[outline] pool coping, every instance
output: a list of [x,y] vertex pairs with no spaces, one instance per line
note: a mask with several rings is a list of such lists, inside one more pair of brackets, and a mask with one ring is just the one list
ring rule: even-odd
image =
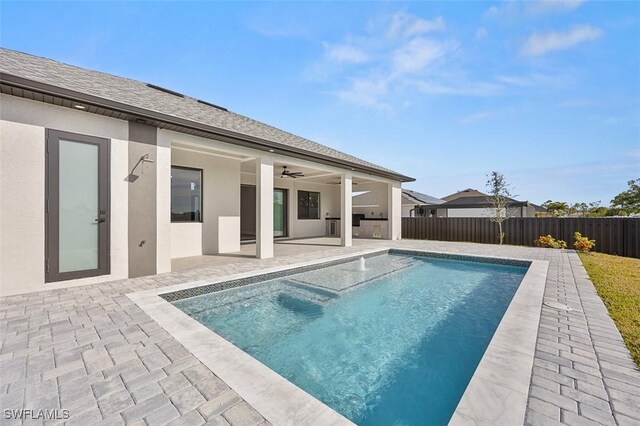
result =
[[272,424],[349,425],[354,423],[229,342],[170,303],[161,296],[199,287],[246,279],[249,285],[253,277],[292,271],[297,269],[340,262],[349,259],[392,252],[496,263],[525,262],[530,266],[525,275],[465,391],[451,419],[450,424],[523,424],[525,414],[548,263],[544,261],[491,256],[482,256],[427,250],[406,249],[395,247],[379,247],[371,249],[299,263],[279,266],[207,280],[197,281],[128,294],[129,298]]

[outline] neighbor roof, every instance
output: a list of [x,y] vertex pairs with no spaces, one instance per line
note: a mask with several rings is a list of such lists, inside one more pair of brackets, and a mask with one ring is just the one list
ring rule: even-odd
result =
[[352,199],[352,207],[372,207],[379,206],[380,202],[376,193],[372,191],[368,191],[358,195],[354,195]]
[[[489,196],[483,195],[481,196],[474,196],[460,197],[444,203],[438,206],[443,208],[464,207],[487,207],[492,205],[488,199]],[[527,201],[522,202],[511,198],[506,197],[509,201],[509,206],[525,206],[529,204]]]
[[481,192],[475,189],[469,188],[462,190],[444,197],[442,197],[442,200],[447,201],[451,201],[461,197],[478,196],[487,197],[487,194]]
[[428,195],[419,192],[406,189],[403,189],[402,192],[409,200],[413,200],[419,204],[428,205],[438,205],[444,203],[445,201],[441,199]]
[[213,136],[221,140],[265,150],[271,149],[302,158],[309,157],[321,162],[407,182],[414,179],[361,159],[216,106],[178,93],[142,82],[65,64],[57,61],[7,49],[0,48],[0,81],[4,93],[71,107],[70,101],[87,104],[86,111],[129,120],[143,120],[148,124],[160,127],[209,137]]

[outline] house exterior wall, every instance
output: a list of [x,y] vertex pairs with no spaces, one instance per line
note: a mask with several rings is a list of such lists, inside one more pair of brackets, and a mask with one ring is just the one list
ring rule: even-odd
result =
[[[452,208],[442,209],[438,210],[446,210],[446,214],[443,216],[437,215],[440,217],[462,217],[460,218],[469,217],[490,217],[494,215],[494,210],[487,208],[460,208],[456,209]],[[518,208],[510,209],[509,213],[511,217],[521,217],[521,210],[518,206]],[[504,208],[503,211],[504,214]]]
[[[240,161],[221,157],[177,149],[173,149],[171,155],[171,165],[202,169],[203,180],[202,185],[203,192],[202,197],[202,223],[171,223],[171,258],[240,251]],[[172,138],[179,137],[182,141],[190,136],[161,131],[164,137]]]
[[[129,272],[129,277],[137,277],[155,274],[157,270],[157,216],[149,213],[157,211],[157,169],[158,165],[156,161],[157,153],[157,128],[137,123],[129,122],[128,167],[131,174],[128,180],[128,208]],[[151,161],[140,161],[144,156],[148,156]]]
[[[6,95],[0,95],[0,153],[0,279],[0,294],[5,295],[23,293],[128,278],[128,183],[124,180],[128,175],[128,126],[127,122]],[[111,223],[110,242],[111,273],[108,275],[44,284],[45,244],[45,132],[48,128],[110,139],[110,219]]]
[[[177,149],[171,145],[176,141],[200,143],[214,149],[227,150],[245,156],[254,157],[265,154],[252,149],[162,129],[151,129],[156,141],[138,137],[130,122],[3,94],[0,98],[2,105],[0,112],[0,294],[5,295],[24,293],[123,279],[133,275],[171,271],[171,258],[238,251],[240,247],[240,183],[255,183],[255,178],[241,173],[241,160]],[[45,138],[47,128],[108,139],[110,143],[110,213],[110,274],[45,284]],[[340,217],[340,186],[307,182],[303,179],[276,179],[275,186],[288,189],[289,237],[323,236],[326,232],[326,217]],[[203,224],[171,224],[171,164],[203,168]],[[321,219],[297,220],[297,190],[318,191],[321,195]],[[395,213],[390,230],[393,235],[399,235],[401,210],[399,201],[389,208],[389,201],[400,193],[400,183],[382,178],[377,185],[387,195],[382,197],[384,208]],[[274,161],[311,168],[316,167],[335,173],[345,173],[339,168],[274,154]],[[133,165],[146,153],[155,162],[141,165],[144,175],[135,188],[129,178]],[[354,177],[372,178],[354,173]],[[145,266],[136,271],[139,262]]]
[[403,204],[402,207],[401,211],[402,217],[412,217],[412,210],[416,208],[418,206],[414,204],[409,205],[407,204]]

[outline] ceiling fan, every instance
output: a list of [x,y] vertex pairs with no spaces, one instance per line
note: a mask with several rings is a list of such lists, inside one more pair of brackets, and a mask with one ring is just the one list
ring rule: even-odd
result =
[[287,177],[295,178],[299,177],[303,177],[305,175],[301,172],[297,172],[289,171],[287,168],[287,166],[283,166],[283,170],[280,177],[282,178]]

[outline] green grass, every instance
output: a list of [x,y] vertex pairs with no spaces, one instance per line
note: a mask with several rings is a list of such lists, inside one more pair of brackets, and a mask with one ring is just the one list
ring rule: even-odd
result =
[[629,258],[598,253],[579,254],[579,255],[599,295],[605,303],[611,317],[614,321],[631,353],[632,357],[638,366],[640,366],[640,259]]

